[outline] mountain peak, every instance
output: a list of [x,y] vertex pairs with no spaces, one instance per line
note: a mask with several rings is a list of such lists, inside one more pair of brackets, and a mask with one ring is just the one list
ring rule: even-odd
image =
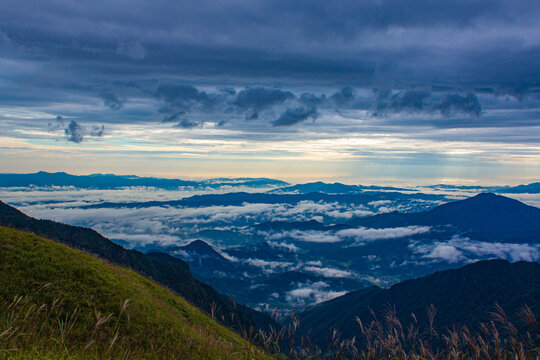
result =
[[474,233],[476,237],[480,233],[484,234],[483,238],[492,240],[501,239],[502,234],[505,239],[509,237],[516,242],[523,242],[528,241],[537,242],[538,236],[531,238],[531,234],[536,233],[540,230],[540,209],[523,203],[514,199],[491,193],[481,193],[473,197],[443,204],[428,211],[416,213],[391,213],[381,214],[366,218],[355,219],[349,222],[349,226],[364,226],[382,228],[416,225],[438,226],[451,225],[458,229],[462,232],[468,234]]
[[473,197],[441,205],[428,212],[433,222],[442,224],[446,223],[455,225],[464,230],[514,233],[534,230],[540,228],[540,209],[532,206],[527,205],[517,200],[503,196],[490,193],[481,193]]
[[215,257],[223,258],[221,254],[215,250],[216,249],[203,240],[197,239],[182,247],[180,248],[185,251],[193,252],[200,255],[209,255]]

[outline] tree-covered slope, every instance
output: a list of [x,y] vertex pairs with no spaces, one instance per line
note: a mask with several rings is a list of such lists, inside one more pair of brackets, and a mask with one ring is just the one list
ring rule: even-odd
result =
[[337,328],[342,332],[342,338],[351,338],[360,334],[360,328],[355,317],[359,318],[365,323],[372,321],[372,311],[380,317],[390,306],[395,307],[396,314],[404,324],[413,323],[413,313],[419,324],[426,326],[428,323],[427,308],[433,305],[437,312],[433,326],[441,332],[456,325],[465,325],[470,329],[477,329],[481,322],[485,322],[490,320],[496,304],[500,305],[506,312],[510,320],[517,320],[516,314],[527,304],[538,317],[540,313],[540,264],[525,262],[510,263],[504,260],[488,260],[471,264],[458,269],[441,271],[421,278],[401,282],[387,289],[375,287],[355,291],[312,307],[300,315],[300,323],[304,334],[309,332],[313,341],[320,344],[324,343],[330,327]]
[[0,226],[0,357],[20,359],[35,358],[65,359],[100,358],[155,359],[159,358],[208,359],[241,359],[264,358],[264,354],[230,330],[220,325],[183,299],[161,286],[129,269],[107,263],[88,254],[26,232]]

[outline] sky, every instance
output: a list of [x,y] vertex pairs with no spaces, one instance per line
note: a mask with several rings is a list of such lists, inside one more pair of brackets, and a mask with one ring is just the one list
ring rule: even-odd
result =
[[430,183],[440,182],[509,184],[540,180],[540,3],[529,0],[479,0],[339,1],[299,0],[130,1],[6,0],[0,2],[0,166],[3,172],[65,171],[76,174],[101,173],[131,174],[183,178],[227,176],[264,176],[295,182],[318,179],[356,183],[407,182]]

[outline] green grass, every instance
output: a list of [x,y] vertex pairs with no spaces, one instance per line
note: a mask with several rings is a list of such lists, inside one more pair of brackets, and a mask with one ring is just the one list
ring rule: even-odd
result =
[[0,226],[0,359],[169,359],[257,359],[267,357],[261,351],[230,330],[222,326],[175,294],[150,280],[130,270],[106,263],[90,255],[32,234]]

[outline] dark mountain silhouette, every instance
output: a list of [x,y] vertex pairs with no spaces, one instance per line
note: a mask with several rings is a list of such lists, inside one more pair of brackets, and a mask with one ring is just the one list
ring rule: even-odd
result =
[[298,230],[316,230],[320,231],[328,229],[328,226],[321,223],[315,220],[311,220],[307,221],[295,221],[289,222],[281,221],[265,222],[254,226],[256,229],[264,231],[268,231],[272,230],[275,231]]
[[[209,313],[215,305],[216,318],[225,324],[238,330],[245,329],[256,325],[251,314],[255,310],[239,311],[235,303],[219,293],[210,286],[195,279],[190,273],[188,263],[164,253],[156,252],[145,254],[135,250],[128,250],[104,237],[94,230],[82,227],[68,225],[48,220],[37,220],[0,201],[0,225],[20,230],[28,231],[47,238],[90,253],[95,255],[114,264],[124,266],[140,273],[171,289],[199,308]],[[255,314],[259,320],[266,317]],[[266,325],[259,322],[258,326]]]
[[527,304],[538,317],[540,310],[540,264],[524,262],[510,263],[504,260],[488,260],[474,263],[458,269],[441,271],[424,277],[399,283],[387,289],[373,287],[351,292],[342,296],[315,306],[300,314],[301,331],[305,333],[310,332],[311,339],[318,344],[324,343],[330,327],[338,328],[342,333],[343,338],[359,337],[360,328],[354,318],[359,317],[365,325],[373,319],[371,311],[382,318],[389,305],[394,306],[398,316],[405,326],[413,321],[411,314],[415,314],[420,326],[428,327],[428,319],[426,309],[433,304],[437,310],[434,327],[440,332],[457,325],[465,325],[475,331],[478,325],[491,319],[496,303],[502,307],[510,319],[516,321],[517,313]]
[[192,272],[200,279],[210,283],[214,280],[216,271],[229,273],[235,271],[235,264],[224,257],[210,245],[204,241],[200,240],[196,240],[184,246],[179,246],[169,247],[165,250],[169,253],[181,258],[190,264]]
[[191,252],[195,254],[200,255],[206,256],[217,259],[227,260],[209,244],[202,240],[194,240],[187,245],[176,248],[187,252]]
[[377,215],[371,217],[354,219],[346,224],[354,227],[361,226],[376,228],[383,228],[416,225],[443,226],[450,225],[463,232],[485,240],[502,240],[522,242],[535,242],[540,241],[540,209],[510,198],[490,193],[482,193],[473,197],[463,200],[448,203],[438,206],[431,210],[418,213],[404,213],[394,212]]
[[80,208],[136,208],[156,206],[171,206],[175,207],[180,206],[198,207],[215,206],[240,206],[245,203],[253,203],[276,204],[283,203],[296,204],[302,201],[325,202],[334,202],[350,204],[366,204],[373,201],[382,200],[402,200],[406,201],[411,200],[444,200],[445,196],[430,194],[407,194],[396,192],[367,192],[360,194],[327,194],[319,192],[313,192],[305,194],[284,194],[262,193],[232,192],[233,193],[197,195],[178,200],[162,201],[132,202],[107,202],[83,206]]

